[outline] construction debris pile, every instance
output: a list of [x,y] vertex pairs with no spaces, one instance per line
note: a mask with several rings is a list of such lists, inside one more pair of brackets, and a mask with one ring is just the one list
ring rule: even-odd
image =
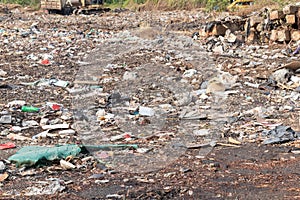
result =
[[238,41],[238,42],[257,43],[257,42],[262,43],[274,42],[287,43],[291,41],[298,41],[300,38],[300,14],[299,5],[289,5],[280,10],[271,10],[267,8],[263,8],[261,11],[252,13],[250,16],[244,17],[235,17],[229,16],[216,21],[209,22],[200,30],[199,35],[202,36],[224,36],[228,41],[232,43]]

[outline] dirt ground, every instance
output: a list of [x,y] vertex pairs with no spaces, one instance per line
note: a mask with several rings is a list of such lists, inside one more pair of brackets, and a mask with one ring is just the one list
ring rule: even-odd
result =
[[[5,73],[0,76],[0,116],[12,115],[12,122],[0,124],[0,144],[11,142],[16,143],[16,148],[0,150],[0,159],[5,165],[5,169],[0,170],[0,199],[268,199],[300,199],[298,170],[300,163],[298,140],[265,145],[262,132],[274,128],[276,123],[289,126],[296,132],[300,131],[299,123],[299,93],[297,89],[270,82],[270,77],[274,70],[287,62],[290,57],[282,52],[287,49],[285,44],[240,44],[228,45],[228,53],[218,54],[209,50],[210,40],[206,38],[192,39],[192,35],[214,17],[198,11],[142,12],[112,12],[93,15],[62,16],[46,14],[40,11],[27,11],[18,7],[5,8],[1,7],[0,22],[1,59],[0,68]],[[76,144],[91,145],[105,144],[138,144],[141,151],[147,149],[146,153],[131,149],[121,151],[112,155],[110,151],[93,152],[88,149],[70,160],[76,167],[72,169],[64,169],[58,160],[28,167],[18,167],[7,159],[23,146],[48,146],[60,144]],[[92,117],[98,111],[127,117],[121,109],[129,104],[133,107],[139,106],[141,116],[141,106],[154,108],[154,105],[169,105],[169,110],[151,118],[139,116],[123,119],[110,118],[106,115],[97,120]],[[221,74],[228,76],[226,91],[221,96],[202,93],[203,83]],[[68,123],[77,133],[68,135],[61,135],[58,130],[50,130],[45,137],[41,137],[36,140],[30,138],[43,131],[41,120],[46,118],[48,124]],[[39,113],[31,113],[21,112],[18,108],[10,107],[8,103],[15,100],[24,100],[27,104],[42,108]],[[69,82],[68,87],[62,87],[39,83],[53,78]],[[199,112],[195,118],[187,120],[180,116],[185,109],[188,114],[191,110]],[[98,86],[100,94],[89,89],[74,95],[74,90],[82,87]],[[46,102],[55,102],[64,106],[60,111],[52,110],[46,106]],[[198,130],[210,130],[210,134],[200,136],[193,131]],[[122,137],[113,141],[114,136],[130,132],[127,140]],[[8,137],[13,133],[27,138],[23,139]],[[244,82],[258,83],[260,87],[251,87]],[[29,120],[37,121],[38,125],[28,126]],[[88,123],[88,128],[79,125],[83,121]],[[24,128],[20,131],[14,131],[16,126]],[[5,173],[9,176],[1,180]],[[28,85],[37,80],[41,82]],[[97,130],[101,127],[101,135]],[[82,120],[85,116],[89,120]]]

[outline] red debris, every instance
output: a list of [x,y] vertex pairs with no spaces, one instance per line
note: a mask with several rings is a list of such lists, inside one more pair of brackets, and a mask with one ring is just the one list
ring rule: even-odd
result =
[[41,64],[45,65],[49,65],[50,63],[51,62],[47,59],[45,59],[41,61]]
[[0,150],[7,149],[15,148],[17,146],[13,143],[10,142],[3,144],[0,144]]

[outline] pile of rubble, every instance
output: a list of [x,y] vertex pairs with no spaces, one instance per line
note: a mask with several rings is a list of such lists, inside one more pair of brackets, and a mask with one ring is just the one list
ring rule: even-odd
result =
[[274,42],[287,43],[291,41],[298,41],[300,38],[300,14],[299,5],[289,5],[280,10],[271,10],[267,8],[262,9],[262,11],[252,13],[250,16],[244,17],[235,17],[229,16],[222,19],[210,22],[205,25],[199,32],[201,36],[225,36],[229,42],[234,42],[238,41],[251,43],[255,43],[259,42],[261,43]]

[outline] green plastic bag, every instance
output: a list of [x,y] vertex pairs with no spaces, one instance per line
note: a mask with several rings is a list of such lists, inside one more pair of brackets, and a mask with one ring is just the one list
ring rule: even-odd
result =
[[79,154],[81,150],[81,148],[77,145],[64,145],[62,146],[47,147],[41,146],[27,146],[22,148],[15,154],[8,158],[8,160],[13,162],[16,163],[16,167],[23,166],[32,166],[42,161],[49,160],[47,161],[52,161],[58,159],[64,159],[69,156],[75,156]]

